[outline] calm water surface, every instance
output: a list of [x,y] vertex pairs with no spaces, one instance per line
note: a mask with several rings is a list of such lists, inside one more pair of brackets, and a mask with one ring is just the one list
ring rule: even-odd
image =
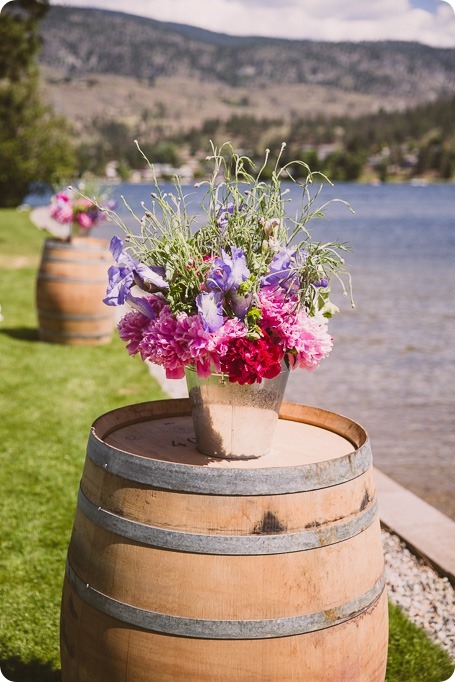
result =
[[[420,187],[405,185],[386,185],[376,186],[339,184],[334,188],[324,188],[320,201],[336,197],[349,201],[355,211],[354,216],[342,204],[332,204],[327,213],[328,220],[313,222],[311,230],[314,239],[348,241],[353,251],[347,257],[354,284],[355,310],[340,293],[336,301],[343,311],[329,322],[335,344],[331,356],[313,373],[298,371],[291,374],[286,395],[287,400],[314,405],[343,414],[359,422],[370,434],[376,466],[454,519],[455,508],[453,455],[455,451],[454,421],[455,409],[455,304],[455,185],[431,185]],[[133,208],[140,213],[140,201],[149,199],[146,186],[125,185],[114,188],[114,196],[124,195]],[[107,237],[113,232],[112,227],[104,226],[98,234]],[[127,213],[119,204],[119,210],[127,217]]]

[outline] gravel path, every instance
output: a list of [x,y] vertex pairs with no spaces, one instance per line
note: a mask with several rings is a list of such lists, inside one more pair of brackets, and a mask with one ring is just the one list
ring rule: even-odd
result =
[[440,577],[431,567],[411,553],[397,536],[383,530],[382,535],[385,556],[388,593],[390,600],[401,607],[412,621],[423,628],[434,641],[448,651],[455,662],[455,592],[447,578]]

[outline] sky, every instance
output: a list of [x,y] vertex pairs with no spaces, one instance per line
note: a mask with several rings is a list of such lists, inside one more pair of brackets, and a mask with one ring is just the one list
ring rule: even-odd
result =
[[186,24],[233,35],[256,35],[285,38],[335,41],[346,40],[395,40],[416,41],[438,47],[455,47],[455,0],[348,0],[255,0],[93,0],[51,0],[51,5],[59,4],[115,10],[159,20]]

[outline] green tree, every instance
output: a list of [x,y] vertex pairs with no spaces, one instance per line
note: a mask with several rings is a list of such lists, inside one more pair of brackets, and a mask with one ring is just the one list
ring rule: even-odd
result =
[[363,160],[359,155],[343,151],[343,150],[331,152],[324,161],[324,171],[331,180],[340,181],[350,181],[357,180],[361,172],[363,164]]
[[18,0],[8,3],[0,15],[0,207],[16,207],[24,198],[33,182],[53,183],[74,173],[75,159],[69,136],[69,128],[64,119],[56,117],[50,108],[42,104],[39,94],[39,76],[37,64],[37,55],[40,47],[39,24],[48,9],[48,0]]

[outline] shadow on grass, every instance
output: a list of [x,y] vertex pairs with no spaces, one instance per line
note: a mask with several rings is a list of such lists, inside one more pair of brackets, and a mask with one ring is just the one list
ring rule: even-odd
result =
[[0,327],[0,333],[15,339],[26,341],[39,341],[38,330],[37,328],[18,327],[16,328],[8,328]]
[[0,669],[3,677],[12,682],[61,682],[61,675],[60,671],[51,669],[50,665],[37,660],[30,661],[29,663],[25,663],[16,657],[12,657],[0,661]]

